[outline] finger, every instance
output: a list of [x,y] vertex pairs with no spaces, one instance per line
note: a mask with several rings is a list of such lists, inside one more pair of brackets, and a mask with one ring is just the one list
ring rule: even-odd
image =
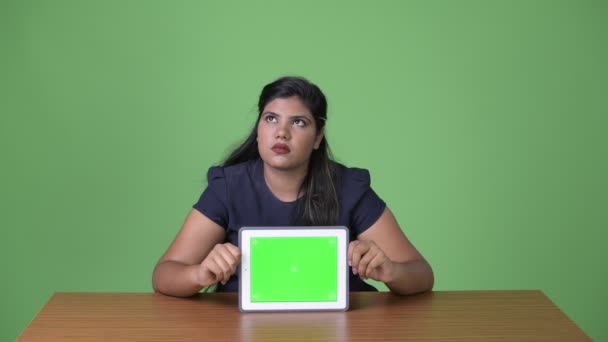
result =
[[378,275],[375,271],[383,264],[386,259],[386,258],[382,253],[378,253],[370,262],[368,265],[365,275],[366,278],[371,278],[375,280],[380,280],[373,277],[374,274]]
[[364,279],[367,278],[368,269],[368,265],[371,261],[377,254],[377,250],[374,248],[370,248],[362,257],[358,265],[358,272],[360,276]]
[[228,265],[230,269],[230,275],[234,274],[235,271],[238,263],[237,258],[230,252],[228,248],[221,248],[221,247],[217,249],[218,253]]
[[224,285],[226,281],[227,282],[230,276],[230,266],[227,262],[218,251],[217,253],[213,253],[212,257],[214,262],[219,266],[222,272],[221,275],[220,280]]
[[348,254],[348,262],[349,266],[352,266],[352,261],[354,248],[356,247],[359,242],[357,241],[352,241],[349,243]]
[[213,284],[219,281],[220,280],[220,276],[222,273],[221,269],[216,263],[211,260],[203,261],[202,265],[205,271],[210,273],[211,275],[211,284]]
[[366,254],[369,249],[369,247],[367,243],[363,243],[359,242],[353,249],[353,253],[352,264],[353,274],[359,274],[360,268],[359,264],[362,257]]
[[241,254],[241,252],[239,248],[234,245],[230,243],[223,244],[226,248],[233,256],[237,262],[237,263],[240,262]]

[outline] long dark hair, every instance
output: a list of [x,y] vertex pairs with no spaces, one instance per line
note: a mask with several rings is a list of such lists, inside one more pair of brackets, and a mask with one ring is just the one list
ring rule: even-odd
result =
[[[321,225],[336,225],[339,217],[339,210],[336,186],[337,182],[337,168],[332,156],[330,148],[324,135],[318,149],[313,151],[310,157],[307,174],[298,192],[304,194],[303,201],[299,201],[293,224],[314,226]],[[317,135],[325,125],[327,118],[327,101],[325,96],[317,86],[306,79],[301,77],[288,76],[280,78],[264,86],[258,101],[258,117],[252,131],[242,144],[232,151],[221,165],[228,166],[260,158],[257,142],[257,124],[266,105],[273,100],[279,98],[288,98],[296,95],[313,115],[315,122]]]

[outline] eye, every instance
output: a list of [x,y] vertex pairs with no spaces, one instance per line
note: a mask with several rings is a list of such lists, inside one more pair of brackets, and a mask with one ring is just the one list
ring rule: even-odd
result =
[[273,115],[268,115],[265,117],[265,121],[268,122],[273,123],[277,122],[277,118]]
[[304,120],[300,119],[295,119],[293,122],[293,124],[298,126],[302,127],[306,126],[306,122]]

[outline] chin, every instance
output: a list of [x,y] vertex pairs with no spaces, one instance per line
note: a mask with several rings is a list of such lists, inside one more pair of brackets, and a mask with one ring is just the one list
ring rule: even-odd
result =
[[284,171],[292,170],[301,167],[302,163],[298,163],[283,157],[279,156],[274,156],[268,157],[262,156],[264,163],[273,168]]
[[265,163],[269,166],[276,169],[283,170],[287,170],[295,168],[293,167],[295,166],[291,163],[284,161],[279,161],[279,162],[271,160],[265,160]]

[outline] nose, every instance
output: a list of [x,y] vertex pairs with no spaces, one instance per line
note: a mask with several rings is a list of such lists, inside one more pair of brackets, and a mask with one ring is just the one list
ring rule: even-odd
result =
[[279,125],[276,132],[276,138],[279,139],[288,140],[290,139],[290,135],[289,126],[283,125]]

